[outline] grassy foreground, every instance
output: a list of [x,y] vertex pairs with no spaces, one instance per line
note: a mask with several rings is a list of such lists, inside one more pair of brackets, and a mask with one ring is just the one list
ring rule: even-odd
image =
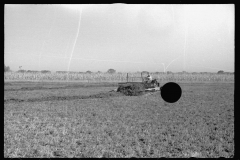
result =
[[[30,158],[35,157],[39,158],[68,157],[84,158],[85,157],[145,157],[196,157],[211,158],[224,157],[228,158],[234,156],[234,119],[233,94],[234,88],[233,84],[208,84],[202,85],[196,84],[182,84],[183,95],[177,103],[171,104],[165,104],[161,98],[159,92],[151,95],[135,96],[123,96],[103,98],[97,98],[66,100],[35,101],[9,102],[4,104],[4,157],[26,157]],[[67,91],[66,94],[74,96],[78,95],[82,91],[86,94],[88,88],[76,87],[65,88],[57,87],[55,89],[27,90],[20,91],[20,89],[3,91],[18,98],[21,94],[23,99],[33,99],[35,94],[50,92],[56,96],[58,96],[60,92]],[[94,88],[89,88],[92,95],[94,92]],[[102,92],[95,87],[96,93]]]

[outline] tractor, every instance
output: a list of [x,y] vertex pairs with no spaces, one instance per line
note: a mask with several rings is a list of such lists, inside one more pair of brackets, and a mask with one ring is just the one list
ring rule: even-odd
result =
[[[150,92],[159,91],[160,89],[160,83],[155,79],[154,79],[150,81],[143,77],[143,72],[141,73],[141,77],[129,77],[127,73],[127,82],[122,83],[118,83],[119,86],[117,90],[118,92],[120,88],[121,89],[125,87],[128,88],[138,88],[137,91],[139,88],[140,85],[141,87],[140,86],[141,90],[140,88],[141,92],[142,90],[146,92]],[[133,79],[139,78],[141,78],[141,82],[134,82]],[[129,79],[132,79],[132,80],[133,81],[129,81]],[[132,87],[133,86],[135,87]],[[136,87],[137,86],[139,87]]]
[[155,79],[154,79],[150,81],[147,79],[145,78],[147,77],[143,77],[143,73],[141,73],[142,83],[143,83],[145,87],[145,91],[155,91],[160,89],[160,83]]

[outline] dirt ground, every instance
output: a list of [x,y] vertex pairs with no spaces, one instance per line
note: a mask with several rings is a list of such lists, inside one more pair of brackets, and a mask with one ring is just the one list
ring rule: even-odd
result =
[[117,83],[111,83],[92,84],[82,83],[51,83],[11,82],[4,82],[4,157],[74,157],[78,158],[89,157],[167,157],[199,157],[208,158],[224,157],[228,158],[234,156],[234,83],[180,83],[182,90],[182,96],[178,102],[172,104],[163,102],[159,92],[137,96],[127,96],[121,93],[111,91],[117,88]]

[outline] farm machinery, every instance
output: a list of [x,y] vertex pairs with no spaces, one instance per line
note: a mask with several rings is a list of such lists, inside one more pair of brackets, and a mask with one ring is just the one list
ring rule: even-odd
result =
[[[147,92],[151,92],[160,91],[160,84],[156,79],[150,80],[146,79],[148,78],[143,77],[143,71],[141,74],[141,77],[129,77],[127,73],[127,82],[122,83],[118,83],[119,86],[118,87],[116,90],[117,92],[121,92],[125,94],[126,95],[140,95],[142,93]],[[133,79],[137,79],[135,78],[141,78],[141,82],[134,82]],[[132,79],[133,80],[131,82],[130,79]]]

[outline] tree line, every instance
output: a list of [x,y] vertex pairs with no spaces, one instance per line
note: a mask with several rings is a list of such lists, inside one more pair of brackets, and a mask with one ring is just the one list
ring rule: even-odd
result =
[[[51,71],[47,70],[35,71],[37,70],[27,70],[21,69],[22,66],[18,67],[20,68],[17,72],[22,73],[51,73]],[[145,71],[139,72],[139,71],[136,73],[151,74],[175,74],[173,73],[175,72],[168,71],[166,73],[162,72],[151,72]],[[76,73],[74,74],[83,73],[89,74],[94,73],[92,71],[89,70],[85,72],[63,71],[56,71],[56,73]],[[213,74],[210,72],[189,72],[184,71],[180,72],[176,72],[175,73],[180,74],[200,74],[198,73],[203,74]],[[216,73],[218,74],[234,74],[234,72],[225,72],[222,70],[221,70]],[[106,73],[108,73],[112,74],[117,73],[115,69],[108,69]],[[4,66],[4,72],[11,72],[11,71],[9,66],[5,66],[5,63]],[[96,72],[95,73],[102,73],[104,73],[100,71]],[[122,72],[117,72],[120,73]]]

